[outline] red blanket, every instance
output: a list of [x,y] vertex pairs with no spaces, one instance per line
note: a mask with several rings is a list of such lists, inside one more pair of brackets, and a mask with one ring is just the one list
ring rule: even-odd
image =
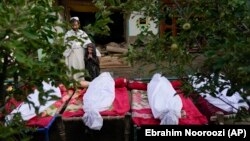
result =
[[[227,112],[217,107],[210,103],[204,98],[202,96],[193,94],[192,96],[191,94],[191,97],[195,103],[196,106],[201,113],[205,116],[206,116],[207,119],[210,119],[210,117],[215,115],[217,111],[218,112],[222,112],[226,115],[229,114],[233,114],[228,112]],[[173,81],[171,82],[174,88],[178,89],[182,85],[180,81]]]
[[[26,122],[27,126],[32,127],[37,127],[39,128],[46,127],[50,122],[53,118],[57,112],[60,112],[57,110],[60,110],[65,102],[69,100],[69,99],[73,93],[73,90],[68,90],[62,85],[59,86],[62,96],[62,98],[57,101],[52,105],[40,114],[32,118]],[[9,111],[9,113],[15,108],[21,104],[23,102],[18,102],[14,98],[10,99],[8,103],[7,103],[5,107],[6,111]]]
[[210,103],[204,98],[202,96],[198,96],[197,99],[195,97],[196,102],[197,100],[196,105],[201,113],[207,117],[207,119],[210,119],[210,117],[215,115],[217,111],[218,112],[222,112],[226,115],[229,114],[233,114],[228,112],[227,112],[217,107]]
[[[137,126],[146,125],[156,125],[160,123],[160,121],[159,120],[154,118],[148,101],[147,94],[146,89],[145,91],[146,85],[146,83],[142,84],[139,82],[131,82],[141,87],[136,87],[132,86],[130,86],[134,88],[141,89],[141,90],[132,90],[132,108],[131,106],[132,112],[132,120]],[[186,116],[179,119],[179,124],[182,125],[200,125],[207,124],[208,122],[205,116],[201,114],[194,104],[190,98],[184,97],[184,94],[180,93],[179,95],[182,101],[183,105],[183,106],[182,110],[186,112]],[[179,92],[178,87],[179,87],[179,83],[173,82],[172,83],[173,87]]]
[[[113,103],[108,110],[100,112],[101,115],[104,116],[122,116],[126,114],[129,110],[130,108],[129,97],[127,89],[123,83],[128,83],[120,78],[115,80],[115,98]],[[68,105],[62,115],[64,118],[75,117],[82,117],[84,113],[83,108],[83,95],[85,94],[86,90],[77,90],[69,102]]]

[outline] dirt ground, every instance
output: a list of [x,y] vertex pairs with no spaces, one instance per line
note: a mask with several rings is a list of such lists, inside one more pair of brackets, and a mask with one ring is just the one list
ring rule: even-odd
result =
[[[150,71],[155,67],[153,67],[154,65],[141,66],[140,64],[135,64],[134,66],[122,67],[107,68],[103,68],[102,67],[101,72],[110,72],[112,74],[114,78],[119,77],[124,77],[128,79],[132,80],[136,78],[150,78],[152,77],[152,73]],[[197,67],[197,68],[201,66],[203,63],[204,59],[203,55],[199,54],[193,54],[197,56],[193,62],[193,66]],[[168,76],[170,76],[169,74]]]
[[103,68],[102,67],[101,72],[110,72],[111,74],[114,78],[121,77],[122,77],[132,80],[136,78],[146,78],[151,77],[150,72],[150,71],[153,67],[149,65],[150,66],[144,66],[142,67],[138,65],[133,65],[135,66],[125,67],[108,68]]

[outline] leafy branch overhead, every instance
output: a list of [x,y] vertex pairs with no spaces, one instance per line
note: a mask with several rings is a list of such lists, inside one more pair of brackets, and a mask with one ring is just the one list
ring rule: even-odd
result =
[[[215,76],[223,75],[225,80],[229,80],[231,84],[230,92],[229,90],[227,95],[231,95],[236,91],[241,92],[241,94],[245,96],[249,95],[250,85],[250,61],[248,56],[250,55],[249,42],[250,12],[248,0],[234,1],[236,0],[224,0],[200,1],[196,0],[182,1],[173,0],[165,3],[160,1],[134,0],[130,0],[123,2],[119,1],[120,5],[112,0],[109,1],[95,1],[98,3],[106,4],[106,10],[112,10],[107,7],[115,7],[125,14],[129,14],[134,11],[139,12],[146,17],[150,17],[159,27],[161,21],[165,21],[169,20],[177,24],[170,23],[170,26],[176,26],[177,34],[173,35],[172,31],[154,35],[148,30],[143,30],[137,37],[135,43],[130,45],[129,51],[127,55],[128,59],[132,64],[141,61],[151,64],[155,64],[154,72],[161,72],[164,74],[177,76],[181,78],[198,74],[202,76],[198,78],[208,77],[212,74]],[[198,67],[193,64],[193,60],[197,59],[197,55],[202,55],[204,59],[203,63],[198,65]],[[218,81],[219,77],[215,77],[210,79],[211,84]],[[192,53],[192,49],[195,49],[201,53]],[[211,85],[209,89],[215,89],[216,85]]]

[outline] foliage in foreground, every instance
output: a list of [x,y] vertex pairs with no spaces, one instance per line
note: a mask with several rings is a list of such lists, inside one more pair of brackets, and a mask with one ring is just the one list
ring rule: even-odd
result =
[[[152,73],[160,72],[166,75],[174,75],[180,78],[184,78],[190,75],[197,75],[200,81],[207,77],[210,85],[205,88],[212,90],[218,85],[219,76],[223,75],[223,79],[230,80],[231,89],[227,92],[230,96],[236,91],[240,91],[242,96],[248,96],[250,87],[250,61],[248,56],[250,55],[249,38],[250,15],[247,0],[208,0],[194,0],[182,1],[172,0],[174,6],[165,4],[157,0],[130,0],[126,1],[116,0],[94,0],[95,6],[101,10],[96,13],[97,21],[92,25],[86,27],[91,35],[108,35],[109,29],[107,25],[113,21],[108,17],[114,12],[118,10],[125,14],[129,14],[134,11],[138,11],[153,20],[159,25],[160,20],[176,18],[178,35],[173,36],[167,32],[161,36],[153,34],[148,28],[143,29],[136,42],[130,46],[127,56],[129,61],[133,64],[141,61],[156,65]],[[61,26],[58,20],[59,7],[52,7],[51,0],[2,0],[0,3],[0,55],[1,59],[0,68],[0,104],[4,105],[9,94],[6,89],[4,84],[8,78],[14,78],[15,87],[24,86],[22,90],[18,89],[11,95],[20,95],[24,97],[31,92],[33,86],[39,86],[42,80],[51,80],[55,83],[67,83],[65,72],[64,62],[61,62],[63,50],[61,36],[56,30],[55,26]],[[200,64],[200,67],[193,67],[192,62],[197,55],[189,52],[194,48],[198,49],[205,58],[204,63]],[[22,134],[24,130],[21,132],[8,132],[15,134]],[[39,50],[42,49],[42,55],[37,55]],[[1,130],[12,130],[11,128],[5,129],[1,126]],[[0,135],[1,139],[8,137]],[[226,86],[226,83],[220,87]],[[210,74],[214,74],[212,78]]]
[[35,87],[42,93],[40,103],[44,103],[42,96],[46,97],[49,93],[43,93],[42,88],[42,80],[54,82],[52,84],[57,85],[61,82],[67,86],[66,66],[62,60],[63,58],[62,53],[64,49],[62,46],[62,38],[64,25],[59,18],[59,14],[63,8],[52,6],[53,0],[2,0],[0,3],[0,62],[1,60],[0,67],[0,119],[1,117],[0,126],[0,140],[22,140],[20,139],[28,140],[27,134],[30,130],[23,125],[26,123],[17,119],[7,126],[4,126],[3,119],[6,112],[3,107],[9,99],[13,97],[18,100],[25,101],[27,95],[31,93]]
[[[124,2],[124,3],[116,1],[110,0],[108,5],[112,5],[110,8],[114,7],[119,8],[124,13],[130,13],[133,11],[138,11],[146,17],[150,17],[159,25],[161,20],[176,18],[177,28],[177,35],[175,36],[168,32],[160,36],[159,35],[155,35],[147,28],[144,29],[138,37],[136,42],[130,48],[128,55],[128,59],[133,63],[141,61],[151,64],[155,64],[155,70],[152,72],[160,72],[167,75],[174,75],[180,78],[184,78],[190,75],[197,75],[200,81],[205,78],[209,78],[209,83],[214,84],[214,86],[218,86],[220,76],[223,76],[223,79],[230,81],[231,88],[227,95],[231,95],[236,91],[241,92],[241,94],[245,96],[249,95],[250,85],[250,59],[249,61],[250,50],[249,46],[250,40],[249,36],[250,34],[250,11],[248,0],[242,0],[238,1],[232,0],[218,0],[200,1],[196,0],[182,1],[172,0],[172,4],[166,4],[156,0],[151,1],[145,0],[137,0]],[[197,67],[192,64],[193,60],[197,57],[197,53],[192,53],[190,52],[195,49],[201,53],[204,57],[204,62]],[[222,84],[223,86],[228,84]]]

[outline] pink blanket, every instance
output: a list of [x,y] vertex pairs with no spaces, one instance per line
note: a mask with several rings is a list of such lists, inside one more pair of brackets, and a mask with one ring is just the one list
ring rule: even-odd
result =
[[[129,111],[130,107],[128,91],[126,87],[125,87],[127,82],[120,78],[117,78],[115,81],[115,98],[113,103],[108,110],[100,112],[101,115],[104,116],[123,116]],[[86,90],[87,89],[78,89],[71,99],[68,104],[65,110],[62,115],[64,118],[75,117],[82,117],[84,113],[83,108],[82,110],[83,102],[83,95],[85,94]]]
[[[148,102],[147,93],[145,89],[146,87],[146,83],[142,84],[141,82],[134,82],[136,81],[132,82],[132,83],[139,87],[132,86],[130,85],[135,90],[132,90],[132,108],[131,106],[132,114],[132,120],[134,124],[138,126],[145,125],[156,125],[160,123],[160,121],[159,120],[154,118]],[[170,82],[173,86],[178,92],[183,104],[183,108],[182,109],[186,114],[186,116],[179,119],[179,124],[182,125],[200,125],[207,124],[208,122],[205,116],[201,114],[194,104],[193,103],[191,99],[187,97],[184,97],[184,95],[178,88],[181,84],[176,81]]]

